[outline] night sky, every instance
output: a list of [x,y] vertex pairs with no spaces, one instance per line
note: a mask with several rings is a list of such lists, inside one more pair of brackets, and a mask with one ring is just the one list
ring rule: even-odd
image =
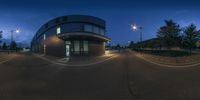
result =
[[98,0],[100,1],[94,0],[57,0],[53,1],[47,0],[18,0],[14,1],[8,0],[1,0],[0,7],[0,30],[4,30],[4,38],[10,39],[10,30],[13,29],[20,28],[21,32],[15,35],[15,40],[22,43],[29,44],[33,36],[40,27],[42,25],[53,18],[65,15],[76,14],[90,15],[102,18],[102,19],[106,20],[107,24],[107,33],[110,38],[112,38],[113,43],[125,44],[129,41],[133,41],[137,42],[139,39],[139,32],[133,32],[130,28],[130,24],[137,24],[144,27],[143,31],[144,35],[144,39],[148,39],[156,37],[156,33],[160,26],[164,25],[164,19],[172,19],[184,27],[192,23],[196,24],[199,29],[200,27],[200,2],[193,0],[187,0],[189,1],[183,0]]

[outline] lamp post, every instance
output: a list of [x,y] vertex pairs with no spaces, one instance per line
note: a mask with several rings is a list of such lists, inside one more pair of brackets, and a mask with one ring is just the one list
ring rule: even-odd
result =
[[10,50],[16,48],[15,45],[16,47],[15,43],[16,44],[14,41],[13,37],[14,33],[19,33],[21,31],[17,28],[16,30],[12,30],[10,31],[11,33],[11,37]]
[[143,27],[142,26],[138,26],[135,24],[133,25],[131,25],[131,29],[134,31],[138,31],[139,29],[140,33],[140,40],[141,46],[140,44],[140,49],[142,49],[142,45],[143,37],[142,31]]
[[14,41],[13,36],[14,32],[17,33],[21,32],[20,31],[18,28],[15,30],[11,30],[11,42],[13,42]]

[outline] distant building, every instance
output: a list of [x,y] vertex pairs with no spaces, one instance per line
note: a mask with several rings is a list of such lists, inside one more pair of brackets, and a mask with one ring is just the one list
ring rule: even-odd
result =
[[56,18],[48,22],[41,27],[37,32],[33,38],[31,44],[31,50],[32,52],[61,57],[78,56],[85,56],[89,55],[93,56],[97,55],[101,55],[105,53],[105,43],[111,40],[106,35],[106,25],[105,21],[99,18],[91,16],[81,15],[71,15],[67,16],[64,16]]

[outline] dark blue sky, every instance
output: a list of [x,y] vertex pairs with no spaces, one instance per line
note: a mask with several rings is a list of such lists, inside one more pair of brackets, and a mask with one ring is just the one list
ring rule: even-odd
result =
[[136,0],[77,0],[57,0],[53,1],[49,0],[16,0],[18,1],[10,0],[3,0],[0,4],[0,30],[4,30],[4,37],[9,39],[10,35],[10,30],[13,29],[20,28],[21,30],[20,34],[15,34],[15,40],[19,42],[28,43],[30,42],[32,38],[35,33],[40,27],[42,25],[49,20],[59,16],[74,14],[79,14],[90,15],[102,18],[102,19],[106,20],[107,24],[107,30],[108,36],[112,39],[114,43],[119,43],[124,44],[131,40],[135,41],[139,41],[139,33],[131,31],[130,24],[135,23],[144,27],[143,31],[144,35],[144,39],[152,38],[156,36],[156,33],[160,26],[164,25],[164,19],[172,19],[184,27],[192,23],[196,24],[200,29],[200,2],[197,0]]

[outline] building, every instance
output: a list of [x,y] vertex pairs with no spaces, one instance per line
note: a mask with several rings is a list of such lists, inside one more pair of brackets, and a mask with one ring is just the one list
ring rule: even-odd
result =
[[56,18],[48,22],[41,27],[37,32],[33,38],[31,44],[31,51],[37,53],[45,54],[46,55],[62,57],[77,56],[94,56],[101,55],[105,53],[105,43],[111,40],[106,35],[106,25],[105,21],[99,18],[91,16],[83,15],[70,15],[68,16],[64,16]]

